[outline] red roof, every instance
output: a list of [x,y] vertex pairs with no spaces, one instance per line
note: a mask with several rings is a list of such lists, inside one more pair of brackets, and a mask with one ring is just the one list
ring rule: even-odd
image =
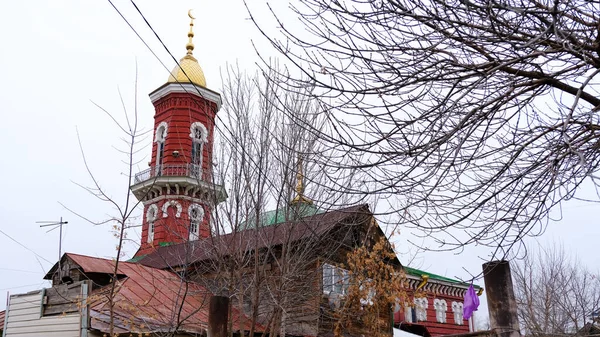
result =
[[[184,282],[180,276],[171,272],[128,262],[119,262],[118,274],[127,276],[118,281],[115,299],[115,333],[167,332],[176,330],[180,332],[199,333],[206,329],[208,320],[208,307],[211,294],[207,289],[195,283],[189,282]],[[105,333],[109,331],[109,308],[107,295],[110,290],[111,284],[94,290],[90,298],[91,328]],[[113,273],[115,261],[68,253],[66,255],[76,263],[87,273]],[[240,317],[236,309],[232,307],[234,329],[238,330],[250,321],[244,316]],[[265,330],[261,326],[258,330]]]
[[287,222],[257,229],[249,229],[242,231],[208,238],[201,240],[163,247],[157,247],[155,251],[142,258],[138,262],[145,265],[161,269],[172,268],[226,255],[230,255],[251,250],[258,244],[259,248],[270,247],[307,238],[316,239],[323,239],[326,233],[331,232],[337,225],[354,222],[357,217],[372,216],[367,205],[358,205],[302,218],[300,221]]

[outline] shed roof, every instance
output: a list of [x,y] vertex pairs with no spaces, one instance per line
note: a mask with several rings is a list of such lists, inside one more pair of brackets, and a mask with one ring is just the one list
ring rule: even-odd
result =
[[356,223],[357,218],[372,215],[367,205],[358,205],[305,217],[296,221],[292,221],[259,228],[254,228],[195,241],[163,247],[157,247],[155,251],[140,259],[136,259],[136,262],[156,268],[172,268],[214,258],[220,256],[229,255],[254,249],[256,244],[259,248],[276,246],[288,242],[292,242],[308,238],[320,238],[340,224],[347,224]]
[[[118,269],[118,274],[126,276],[117,282],[117,290],[114,297],[115,307],[115,333],[127,333],[166,332],[175,329],[180,332],[196,333],[200,334],[206,329],[208,320],[208,307],[211,294],[208,290],[196,283],[183,281],[180,276],[169,271],[154,268],[135,263],[119,262]],[[105,333],[109,332],[110,312],[107,295],[110,290],[110,285],[94,289],[90,297],[91,328]],[[79,265],[80,269],[87,273],[113,273],[116,261],[70,253],[64,254]],[[244,315],[240,315],[236,309],[232,308],[232,321],[236,330],[242,329],[249,321]],[[259,326],[259,330],[264,328]]]

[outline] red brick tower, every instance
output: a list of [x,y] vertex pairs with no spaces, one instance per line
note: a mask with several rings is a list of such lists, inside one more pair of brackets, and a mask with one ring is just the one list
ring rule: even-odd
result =
[[188,35],[187,53],[171,73],[166,84],[160,87],[149,95],[155,109],[154,135],[150,168],[137,174],[131,189],[134,194],[144,205],[141,244],[136,256],[147,254],[157,246],[184,242],[210,236],[210,219],[214,206],[226,198],[223,188],[212,183],[212,154],[215,116],[221,105],[220,94],[206,88],[206,83],[202,69],[193,55],[193,17]]

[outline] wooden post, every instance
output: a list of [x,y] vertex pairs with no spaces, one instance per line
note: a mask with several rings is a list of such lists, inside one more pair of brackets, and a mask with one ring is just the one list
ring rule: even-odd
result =
[[209,309],[208,324],[208,328],[207,337],[227,337],[228,310],[229,306],[229,298],[221,296],[212,296],[210,299]]
[[510,266],[508,261],[494,261],[483,264],[483,270],[491,329],[494,329],[500,337],[521,337],[517,312],[517,306],[514,293],[511,275]]

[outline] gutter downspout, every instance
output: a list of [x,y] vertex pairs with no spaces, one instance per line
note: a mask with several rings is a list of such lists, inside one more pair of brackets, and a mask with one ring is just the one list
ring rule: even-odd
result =
[[420,284],[419,284],[415,290],[415,292],[419,291],[422,288],[427,284],[429,277],[429,275],[424,274],[422,275],[421,276],[422,280]]

